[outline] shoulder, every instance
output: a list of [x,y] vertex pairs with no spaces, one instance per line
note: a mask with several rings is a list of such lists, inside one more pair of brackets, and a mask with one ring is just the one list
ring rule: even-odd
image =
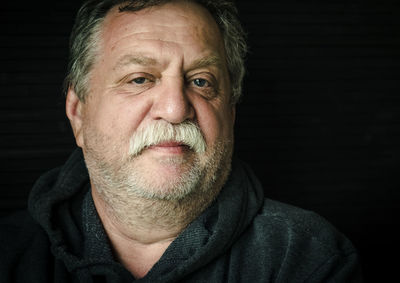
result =
[[29,237],[30,231],[31,229],[26,230],[29,226],[29,229],[36,226],[33,220],[27,211],[19,211],[10,215],[0,218],[0,248],[3,250],[11,248],[15,245],[11,243],[16,243],[16,240],[23,238]]
[[3,277],[12,272],[23,267],[27,272],[30,268],[30,266],[35,266],[35,262],[38,260],[44,260],[49,253],[49,244],[48,239],[44,232],[40,227],[26,211],[21,211],[0,219],[0,275],[1,273],[0,281],[5,279]]
[[40,240],[38,239],[43,239],[40,241],[47,241],[47,237],[42,229],[30,215],[27,211],[20,211],[7,216],[0,219],[0,249],[2,254],[1,258],[4,258],[3,254],[11,253],[16,254],[25,251],[27,247]]
[[269,199],[265,199],[263,207],[255,218],[253,224],[255,229],[262,230],[262,235],[271,234],[276,237],[277,236],[288,244],[293,241],[298,242],[308,242],[314,247],[326,250],[327,253],[351,253],[356,251],[350,241],[330,223],[326,219],[314,212],[294,206]]
[[1,240],[5,237],[3,236],[11,235],[20,234],[25,228],[30,227],[35,229],[39,227],[36,222],[31,216],[28,211],[24,210],[21,210],[0,218],[0,227],[2,228],[0,232]]
[[252,258],[258,257],[257,261],[261,269],[267,265],[270,270],[275,270],[274,276],[288,282],[300,282],[299,277],[306,282],[320,282],[319,280],[326,282],[360,282],[361,275],[359,266],[357,253],[351,242],[329,222],[316,213],[266,198],[263,206],[241,239],[239,245]]

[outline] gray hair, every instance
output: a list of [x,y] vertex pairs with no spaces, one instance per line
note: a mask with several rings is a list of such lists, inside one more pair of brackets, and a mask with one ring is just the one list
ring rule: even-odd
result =
[[[119,6],[119,12],[132,11],[137,11],[151,6],[160,5],[173,0],[86,0],[79,10],[71,33],[70,42],[70,54],[68,68],[68,73],[64,85],[67,90],[70,86],[75,92],[80,100],[84,101],[89,91],[88,87],[90,72],[99,51],[99,43],[102,24],[107,14],[113,7]],[[231,100],[232,104],[236,104],[241,96],[242,90],[242,83],[245,72],[245,58],[247,51],[247,46],[245,33],[238,18],[238,12],[233,0],[188,0],[199,4],[205,7],[213,17],[217,24],[221,32],[223,38],[227,60],[227,66],[230,78],[232,95]]]

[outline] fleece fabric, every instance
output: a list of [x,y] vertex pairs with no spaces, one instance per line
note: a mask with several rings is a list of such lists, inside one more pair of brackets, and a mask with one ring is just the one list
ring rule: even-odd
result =
[[362,282],[356,251],[348,239],[321,217],[312,212],[264,198],[262,186],[247,165],[237,159],[233,161],[232,171],[228,181],[215,201],[173,241],[161,258],[144,278],[137,280],[114,258],[112,249],[91,198],[89,178],[81,150],[77,149],[71,156],[64,166],[48,172],[37,181],[29,197],[28,210],[12,215],[0,221],[0,283],[97,282],[121,283],[126,282],[288,282]]

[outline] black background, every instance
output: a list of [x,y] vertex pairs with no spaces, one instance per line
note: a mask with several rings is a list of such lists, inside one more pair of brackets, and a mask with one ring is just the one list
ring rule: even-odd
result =
[[[400,199],[398,170],[400,159],[400,76],[400,10],[395,1],[303,1],[287,0],[255,1],[238,1],[240,16],[248,33],[250,52],[247,60],[248,72],[245,81],[243,101],[237,106],[236,139],[236,154],[251,164],[264,185],[268,197],[318,212],[349,237],[360,252],[366,282],[389,282],[397,270],[399,249],[398,215],[397,210]],[[1,4],[0,9],[0,216],[24,207],[31,187],[40,174],[49,169],[62,164],[75,146],[70,127],[64,113],[63,80],[66,71],[68,36],[80,1],[55,1],[51,5],[46,1],[22,1]]]

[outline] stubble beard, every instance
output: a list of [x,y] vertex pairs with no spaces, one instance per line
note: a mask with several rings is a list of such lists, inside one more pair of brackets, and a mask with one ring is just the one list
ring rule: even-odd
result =
[[231,141],[219,141],[212,145],[203,153],[196,153],[190,150],[181,157],[161,158],[157,161],[166,166],[176,167],[179,172],[179,176],[159,178],[158,173],[142,167],[145,151],[135,156],[120,153],[124,150],[118,146],[108,147],[111,138],[92,129],[86,129],[87,136],[84,153],[92,184],[102,198],[111,216],[124,225],[133,229],[139,225],[168,229],[186,226],[212,203],[220,191],[228,176],[231,168],[231,161],[233,145]]

